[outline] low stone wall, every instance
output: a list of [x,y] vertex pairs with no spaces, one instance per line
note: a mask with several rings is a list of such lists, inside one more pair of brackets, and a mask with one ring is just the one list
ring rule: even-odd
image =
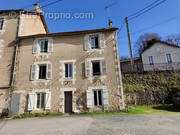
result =
[[146,91],[129,92],[124,92],[125,103],[127,104],[144,105],[162,104],[166,103],[167,104],[172,102],[171,99],[172,96],[171,96],[172,91],[165,90],[157,91],[146,90]]
[[0,114],[1,114],[3,110],[8,108],[9,109],[10,95],[10,90],[0,90]]

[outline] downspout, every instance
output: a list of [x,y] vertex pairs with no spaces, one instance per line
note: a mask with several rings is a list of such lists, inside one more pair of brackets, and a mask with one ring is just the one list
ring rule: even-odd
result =
[[15,75],[16,73],[15,74],[16,70],[16,66],[17,56],[19,45],[19,36],[18,38],[20,30],[21,16],[21,11],[18,18],[18,19],[16,37],[16,41],[14,49],[14,52],[12,64],[11,75],[10,82],[9,86],[12,88],[14,84]]
[[16,36],[15,43],[13,58],[11,70],[10,79],[9,86],[0,86],[0,89],[7,89],[12,88],[12,87],[14,83],[15,73],[16,65],[16,61],[18,49],[19,43],[19,37],[18,39],[20,25],[21,19],[21,12],[19,15],[17,25],[18,23],[17,28]]

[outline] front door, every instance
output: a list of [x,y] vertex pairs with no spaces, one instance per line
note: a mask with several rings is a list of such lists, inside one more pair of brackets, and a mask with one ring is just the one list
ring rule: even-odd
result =
[[69,91],[64,93],[65,95],[65,113],[72,113],[72,91]]

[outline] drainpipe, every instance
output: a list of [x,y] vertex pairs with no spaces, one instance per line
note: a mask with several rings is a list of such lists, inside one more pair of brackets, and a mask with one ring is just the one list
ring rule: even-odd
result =
[[19,14],[18,21],[16,36],[15,43],[14,51],[12,65],[10,79],[9,86],[0,86],[0,89],[9,89],[13,87],[14,83],[15,74],[16,66],[16,62],[18,49],[19,43],[19,37],[18,39],[20,24],[21,18],[21,14]]

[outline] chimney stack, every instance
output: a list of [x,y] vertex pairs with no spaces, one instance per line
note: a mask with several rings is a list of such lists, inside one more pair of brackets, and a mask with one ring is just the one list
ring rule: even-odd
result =
[[34,6],[34,11],[38,13],[43,13],[43,12],[39,4],[37,3],[35,3]]
[[109,19],[109,28],[112,28],[113,26],[113,21],[112,23],[111,19]]

